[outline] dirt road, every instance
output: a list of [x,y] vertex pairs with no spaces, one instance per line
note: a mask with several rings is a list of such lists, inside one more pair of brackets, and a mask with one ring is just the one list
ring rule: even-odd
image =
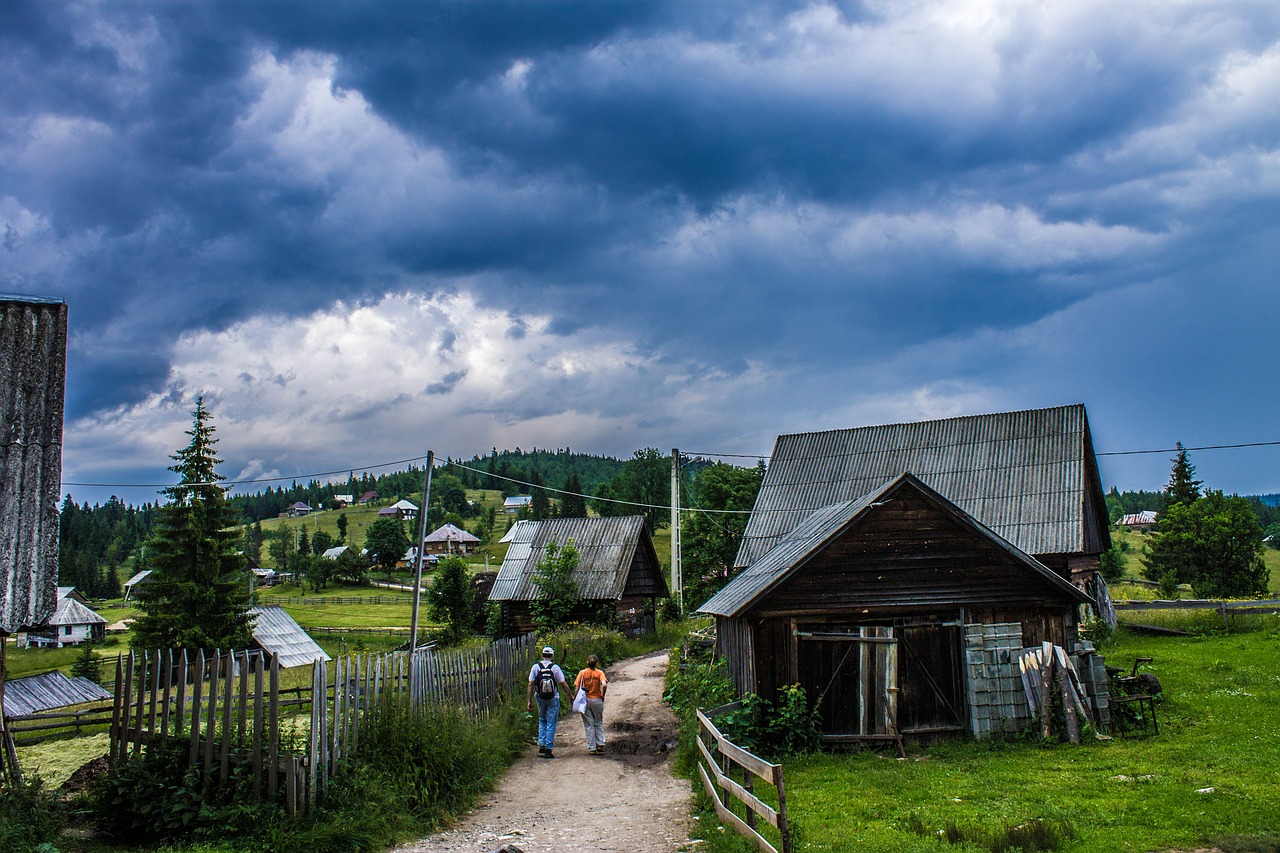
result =
[[677,721],[660,699],[668,653],[660,652],[618,663],[605,670],[610,682],[605,711],[606,745],[604,757],[588,755],[580,716],[572,713],[560,717],[554,760],[539,759],[535,745],[511,767],[500,786],[454,828],[401,847],[393,853],[461,851],[487,853],[511,844],[526,853],[602,853],[657,853],[688,848],[690,783],[670,775],[670,759],[677,737]]

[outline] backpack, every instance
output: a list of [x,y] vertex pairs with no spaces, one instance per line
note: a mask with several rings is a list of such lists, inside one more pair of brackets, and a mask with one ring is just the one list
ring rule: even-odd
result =
[[556,695],[556,681],[554,675],[553,664],[539,663],[540,668],[536,679],[537,683],[536,687],[538,695],[544,698],[549,698]]

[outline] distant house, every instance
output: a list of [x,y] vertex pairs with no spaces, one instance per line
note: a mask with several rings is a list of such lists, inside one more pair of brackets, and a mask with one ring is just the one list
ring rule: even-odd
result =
[[410,520],[417,517],[419,509],[416,505],[406,500],[401,500],[396,503],[379,510],[378,517],[383,518],[392,517],[404,520]]
[[354,496],[350,494],[335,494],[333,499],[338,508],[342,508],[353,505],[355,503]]
[[298,624],[283,608],[277,605],[250,607],[249,612],[253,622],[252,636],[254,645],[265,652],[279,656],[281,667],[290,667],[313,662],[317,659],[327,661],[332,659]]
[[379,499],[379,493],[375,490],[371,490],[363,494],[358,500],[358,504],[363,505]]
[[299,501],[292,504],[288,509],[286,514],[290,517],[301,517],[309,515],[313,510],[306,502]]
[[424,538],[425,551],[429,554],[460,554],[465,555],[474,553],[481,540],[467,531],[452,524],[444,524]]
[[532,500],[532,496],[526,495],[516,495],[505,498],[503,510],[504,514],[511,515],[517,515],[521,510],[530,506]]
[[347,551],[350,546],[346,545],[332,547],[324,551],[321,555],[324,559],[336,560],[345,552]]
[[834,743],[968,731],[978,736],[994,728],[985,710],[1027,708],[1020,690],[993,700],[985,662],[1048,642],[1072,650],[1081,611],[1092,599],[1083,592],[1109,542],[1105,503],[1084,406],[1078,406],[779,436],[735,561],[741,571],[697,611],[716,618],[718,650],[738,691],[771,698],[785,685],[800,683],[819,706],[824,736]]
[[59,586],[57,589],[57,599],[70,598],[84,605],[88,606],[89,602],[75,587],[67,587]]
[[518,525],[511,530],[515,533],[488,599],[501,603],[502,631],[507,635],[523,633],[533,628],[529,604],[541,595],[533,580],[537,566],[552,541],[562,546],[572,542],[581,557],[574,575],[581,603],[570,618],[579,622],[596,619],[602,606],[613,606],[620,630],[633,634],[656,630],[656,601],[668,596],[668,588],[643,516],[605,518],[558,518]]
[[[418,553],[418,546],[411,546],[406,552],[404,556],[396,564],[397,568],[415,567]],[[434,567],[439,561],[439,556],[435,554],[424,554],[424,564],[429,567]]]
[[1158,513],[1155,511],[1145,510],[1137,513],[1127,514],[1122,517],[1118,523],[1120,525],[1134,531],[1146,531],[1152,529],[1157,522]]
[[78,644],[85,641],[99,641],[104,638],[107,620],[74,597],[59,597],[55,612],[45,627],[27,632],[27,646],[58,647]]

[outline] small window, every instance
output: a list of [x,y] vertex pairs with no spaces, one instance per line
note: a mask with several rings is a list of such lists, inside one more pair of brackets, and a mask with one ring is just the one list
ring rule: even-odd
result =
[[64,626],[63,630],[64,636],[70,636],[73,630],[71,626]]

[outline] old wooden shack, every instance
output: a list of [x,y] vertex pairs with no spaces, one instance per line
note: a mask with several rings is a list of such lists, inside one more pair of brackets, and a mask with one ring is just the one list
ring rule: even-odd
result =
[[826,737],[837,741],[966,731],[974,685],[967,683],[965,626],[1015,626],[1023,646],[1049,641],[1068,647],[1076,638],[1078,610],[1090,600],[1073,582],[1089,577],[1108,541],[1103,496],[1083,405],[1061,408],[780,437],[739,550],[740,574],[699,610],[717,617],[719,646],[738,689],[771,697],[780,686],[799,682],[821,710]]
[[572,618],[581,622],[597,619],[603,606],[616,613],[618,626],[622,631],[633,634],[656,630],[656,601],[668,595],[668,588],[642,515],[610,518],[567,518],[519,522],[509,533],[509,548],[488,598],[501,603],[503,635],[514,636],[534,628],[529,605],[540,593],[533,581],[535,571],[549,544],[563,546],[571,542],[581,557],[574,575],[581,601]]

